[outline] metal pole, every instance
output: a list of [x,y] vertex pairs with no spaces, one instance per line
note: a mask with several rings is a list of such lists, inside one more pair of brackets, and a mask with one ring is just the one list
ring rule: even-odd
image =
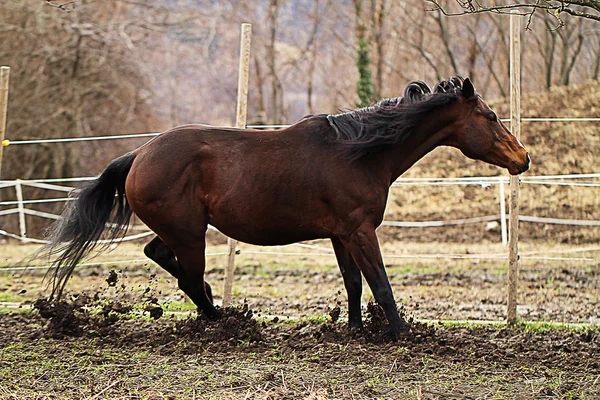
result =
[[7,116],[8,94],[9,85],[10,67],[6,66],[2,66],[0,69],[0,179],[2,175],[2,169],[3,149],[5,146],[5,140],[6,124]]
[[[251,32],[251,24],[245,23],[241,27],[241,38],[239,66],[237,107],[236,118],[236,127],[242,129],[246,128],[248,95],[249,70],[250,66]],[[227,265],[225,271],[225,280],[223,290],[223,307],[232,305],[233,295],[232,297],[235,265],[235,260],[237,241],[228,237],[228,250]]]
[[[519,197],[519,178],[516,176],[510,176],[510,200],[509,205],[510,211],[509,232],[509,254],[508,277],[507,312],[507,323],[514,324],[517,320],[517,299],[518,265],[519,257],[518,253]],[[521,65],[520,58],[521,54],[520,43],[521,19],[514,10],[510,17],[510,32],[511,37],[510,54],[511,59],[510,66],[511,102],[511,131],[519,140],[521,119],[520,111],[520,88],[521,78],[520,73]]]

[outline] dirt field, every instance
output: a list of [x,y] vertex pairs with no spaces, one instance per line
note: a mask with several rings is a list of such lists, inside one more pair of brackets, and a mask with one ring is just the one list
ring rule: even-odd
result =
[[[234,290],[238,307],[228,310],[219,322],[196,320],[192,305],[184,300],[172,278],[152,264],[114,262],[141,258],[141,244],[126,244],[95,261],[109,264],[80,267],[68,285],[67,308],[56,311],[38,304],[39,310],[30,311],[31,304],[44,295],[41,270],[4,272],[0,276],[0,298],[5,309],[0,314],[0,398],[74,398],[180,399],[254,398],[261,399],[396,398],[430,399],[453,398],[595,398],[600,397],[600,277],[597,262],[558,263],[523,259],[520,279],[519,314],[525,323],[513,328],[504,327],[506,266],[504,260],[387,259],[389,277],[401,308],[412,325],[409,335],[397,343],[390,342],[380,309],[367,304],[372,295],[365,286],[366,331],[352,337],[345,328],[345,291],[333,257],[308,255],[316,250],[293,247],[275,248],[241,247]],[[384,242],[384,254],[448,253],[461,254],[502,253],[502,245],[438,245],[406,244],[401,247]],[[223,257],[210,257],[207,276],[220,302]],[[35,246],[3,246],[5,266],[31,252]],[[539,251],[560,255],[575,246],[559,245],[543,248],[523,248],[523,254]],[[498,320],[498,324],[422,322],[436,320]],[[249,254],[254,251],[303,253],[294,257],[277,254]],[[209,248],[208,253],[224,250],[218,240]],[[581,258],[597,256],[598,250],[576,254]],[[583,323],[587,325],[557,325],[548,323]]]

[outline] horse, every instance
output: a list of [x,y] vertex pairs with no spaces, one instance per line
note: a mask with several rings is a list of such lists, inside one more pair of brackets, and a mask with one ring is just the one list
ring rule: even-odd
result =
[[358,332],[363,326],[361,312],[362,274],[386,316],[393,340],[406,333],[406,323],[399,315],[381,255],[376,229],[382,222],[390,185],[416,162],[439,145],[456,147],[467,157],[505,168],[513,176],[529,169],[530,157],[524,147],[476,92],[471,80],[455,77],[440,82],[432,89],[421,81],[408,84],[402,97],[382,100],[368,107],[335,114],[310,115],[285,129],[264,131],[197,125],[185,125],[168,130],[140,147],[112,161],[97,179],[75,193],[76,201],[70,202],[61,217],[49,231],[49,243],[43,250],[53,259],[51,300],[59,299],[76,265],[100,243],[113,243],[126,231],[133,213],[157,235],[143,248],[146,255],[177,279],[178,286],[207,317],[217,320],[221,312],[213,304],[212,288],[205,281],[205,235],[209,224],[233,239],[256,245],[282,245],[325,237],[331,241],[347,293],[349,330]]

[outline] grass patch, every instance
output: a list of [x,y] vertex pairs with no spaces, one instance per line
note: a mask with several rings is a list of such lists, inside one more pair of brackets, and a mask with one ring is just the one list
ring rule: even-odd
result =
[[170,301],[160,305],[164,311],[169,312],[193,312],[197,310],[197,306],[193,302],[189,301]]
[[558,323],[554,322],[542,321],[537,322],[525,321],[519,320],[515,326],[515,327],[524,329],[525,331],[530,332],[544,333],[550,331],[556,330],[560,330],[575,331],[575,332],[591,330],[593,331],[600,330],[600,326],[596,324],[580,323]]
[[440,323],[445,327],[465,327],[475,329],[489,327],[498,329],[499,328],[508,328],[516,330],[522,330],[533,333],[543,333],[556,330],[566,330],[578,332],[580,331],[595,330],[600,330],[600,326],[596,324],[580,323],[560,323],[545,321],[528,321],[518,320],[516,324],[511,325],[504,321],[491,322],[485,321],[468,321],[446,320],[442,320],[438,321],[426,321],[435,324]]
[[26,300],[25,296],[8,291],[3,291],[5,292],[0,292],[0,302],[20,303]]
[[15,313],[24,314],[31,313],[33,310],[30,306],[26,305],[27,306],[13,307],[4,307],[0,306],[0,314],[8,314]]

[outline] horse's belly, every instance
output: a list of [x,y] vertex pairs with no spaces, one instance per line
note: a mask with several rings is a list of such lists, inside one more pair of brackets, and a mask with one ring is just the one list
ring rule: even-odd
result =
[[226,223],[221,225],[218,221],[210,221],[210,224],[227,236],[239,241],[249,244],[267,246],[284,245],[309,240],[332,237],[326,229],[320,229],[316,227],[296,226],[292,224],[285,226],[258,225],[238,223],[230,225]]

